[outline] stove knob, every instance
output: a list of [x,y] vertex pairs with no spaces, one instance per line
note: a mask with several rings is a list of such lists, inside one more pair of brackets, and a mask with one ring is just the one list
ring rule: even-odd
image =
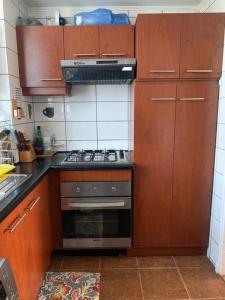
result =
[[97,189],[96,185],[95,187],[94,185],[93,190],[96,191]]
[[76,192],[80,193],[79,192],[81,191],[80,187],[76,187]]
[[122,150],[119,151],[120,159],[123,159],[124,157],[124,151]]

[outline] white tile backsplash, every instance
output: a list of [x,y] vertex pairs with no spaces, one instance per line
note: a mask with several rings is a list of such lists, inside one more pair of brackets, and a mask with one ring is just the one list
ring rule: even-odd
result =
[[65,101],[68,102],[77,102],[75,101],[81,102],[96,101],[96,86],[94,85],[73,85],[71,95],[71,97],[65,97]]
[[221,212],[222,204],[222,199],[218,197],[214,194],[213,196],[212,203],[212,209],[213,217],[217,219],[217,220],[221,220],[222,210]]
[[[74,85],[72,89],[72,97],[33,97],[34,113],[34,119],[36,123],[45,122],[49,122],[53,123],[51,128],[57,132],[57,121],[60,121],[65,127],[65,137],[61,136],[56,138],[67,141],[67,151],[74,149],[102,149],[108,148],[127,149],[130,144],[128,127],[130,124],[129,120],[130,92],[130,85]],[[55,117],[48,120],[43,114],[43,109],[47,107],[55,107]],[[105,102],[105,96],[107,93],[107,102]],[[62,111],[64,106],[65,113]]]
[[7,55],[7,49],[5,48],[0,48],[0,74],[8,74],[8,70]]
[[9,49],[7,49],[8,66],[8,72],[9,74],[14,76],[19,77],[19,72],[18,59],[18,55],[16,53]]
[[10,106],[8,101],[0,101],[0,122],[8,120],[12,119],[11,118],[11,104]]
[[223,199],[224,193],[224,176],[221,174],[215,171],[214,176],[214,181],[213,194],[214,194],[218,197],[222,199]]
[[[49,122],[60,121],[65,121],[64,107],[64,103],[34,103],[34,118],[35,122],[39,122],[44,121],[44,122],[49,121]],[[53,118],[49,118],[43,114],[43,110],[50,107],[53,108],[54,108],[54,116]]]
[[219,244],[220,240],[220,223],[217,219],[213,218],[212,217],[211,233],[212,236],[216,243]]
[[225,124],[225,98],[220,98],[219,103],[218,119],[218,123],[222,123]]
[[73,151],[71,150],[77,149],[90,150],[97,149],[97,140],[95,141],[67,141],[67,150],[69,151]]
[[66,128],[67,140],[93,140],[93,141],[97,140],[97,133],[96,122],[66,122]]
[[4,20],[0,20],[0,47],[6,47],[6,43],[5,28],[5,24]]
[[80,102],[78,103],[66,103],[65,106],[65,111],[66,121],[96,121],[96,102],[92,103],[93,102],[83,102],[85,103]]
[[117,140],[122,139],[120,140],[128,139],[128,122],[98,122],[98,139],[101,140]]
[[128,119],[128,110],[129,102],[98,102],[97,107],[97,112],[98,120],[101,121],[127,121]]
[[10,77],[7,75],[1,75],[0,73],[0,100],[10,100],[11,96],[10,98]]
[[5,23],[5,43],[7,48],[10,49],[16,53],[17,53],[17,45],[16,32],[15,28],[14,28],[9,24],[6,22]]
[[97,85],[97,101],[129,101],[129,85]]
[[50,136],[54,134],[56,138],[57,141],[62,140],[63,140],[65,141],[66,139],[65,122],[35,122],[35,128],[37,128],[37,126],[46,127],[48,128],[49,137]]
[[218,124],[217,129],[217,147],[220,148],[225,149],[225,124]]
[[216,150],[215,166],[215,170],[220,173],[224,175],[225,175],[225,150],[218,148]]

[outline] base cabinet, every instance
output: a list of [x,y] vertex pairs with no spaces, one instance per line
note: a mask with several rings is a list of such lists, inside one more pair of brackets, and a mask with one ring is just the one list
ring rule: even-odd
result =
[[0,251],[0,256],[8,259],[12,268],[15,278],[20,299],[25,300],[32,300],[36,299],[37,295],[45,273],[49,265],[52,248],[49,204],[48,183],[48,177],[46,176],[41,182],[21,203],[0,225],[0,242],[1,246]]
[[213,169],[216,133],[216,125],[218,98],[218,81],[191,81],[187,82],[136,82],[134,149],[135,170],[134,175],[134,248],[169,247],[179,247],[206,248],[208,243],[211,203]]

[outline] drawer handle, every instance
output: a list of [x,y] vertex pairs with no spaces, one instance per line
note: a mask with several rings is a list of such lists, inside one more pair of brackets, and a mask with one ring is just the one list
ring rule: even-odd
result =
[[81,56],[79,57],[86,56],[97,56],[97,54],[95,53],[74,53],[73,56]]
[[9,226],[10,227],[6,228],[5,232],[12,233],[23,220],[26,216],[26,214],[25,212],[22,216],[18,216]]
[[113,207],[124,207],[125,203],[126,202],[122,201],[120,202],[104,203],[68,203],[67,206],[73,208],[88,208],[86,209],[92,208],[96,208]]
[[40,196],[38,197],[32,201],[30,203],[25,209],[26,210],[32,211],[32,210],[40,200],[42,198]]
[[204,98],[180,98],[181,101],[203,101],[207,99]]
[[152,101],[174,101],[177,99],[173,97],[169,98],[170,97],[166,98],[151,98]]
[[185,71],[188,73],[211,73],[214,71],[211,69],[207,69],[203,70],[199,69],[198,71],[198,69],[194,70],[195,69],[191,70],[193,69],[189,69]]
[[62,81],[62,78],[42,78],[39,80],[44,81]]
[[148,72],[153,73],[174,73],[177,71],[173,70],[151,70]]
[[104,56],[126,56],[126,54],[124,53],[104,53],[100,55]]

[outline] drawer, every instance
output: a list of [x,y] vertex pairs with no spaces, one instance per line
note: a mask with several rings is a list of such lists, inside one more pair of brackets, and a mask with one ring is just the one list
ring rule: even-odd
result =
[[129,181],[125,182],[75,182],[61,183],[61,197],[86,197],[117,196],[131,196],[131,183],[132,182]]

